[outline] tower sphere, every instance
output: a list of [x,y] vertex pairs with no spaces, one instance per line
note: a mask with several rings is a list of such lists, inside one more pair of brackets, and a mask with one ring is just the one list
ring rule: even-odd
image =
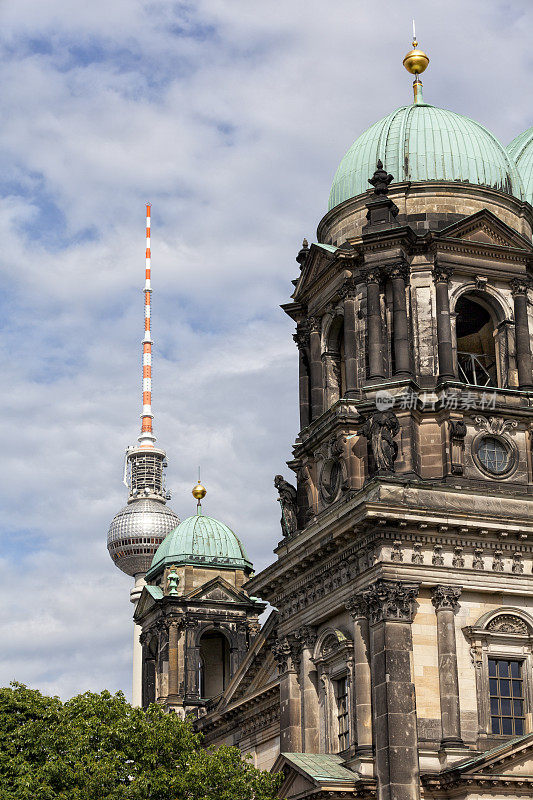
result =
[[524,186],[524,199],[533,206],[533,125],[514,139],[507,147],[507,152],[516,165]]
[[329,200],[328,210],[370,189],[367,178],[374,173],[378,159],[382,161],[387,171],[394,176],[394,182],[448,181],[489,187],[523,199],[522,181],[513,161],[497,138],[480,124],[457,113],[421,102],[401,107],[374,124],[358,137],[343,158],[335,174]]
[[155,552],[167,534],[179,525],[180,519],[170,508],[160,501],[147,498],[135,500],[124,507],[116,514],[110,525],[107,540],[107,546],[111,557],[117,566],[125,573],[132,576],[146,572],[149,568]]

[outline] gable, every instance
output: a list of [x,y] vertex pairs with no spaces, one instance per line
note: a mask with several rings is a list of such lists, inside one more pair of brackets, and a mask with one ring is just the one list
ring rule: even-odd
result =
[[248,596],[231,585],[221,577],[217,576],[205,584],[184,595],[184,599],[193,600],[208,600],[216,602],[220,602],[245,603],[249,604],[252,602]]
[[487,210],[482,210],[439,231],[439,237],[450,238],[481,244],[485,244],[490,246],[507,247],[524,250],[531,250],[531,246],[525,237],[503,222],[491,212]]

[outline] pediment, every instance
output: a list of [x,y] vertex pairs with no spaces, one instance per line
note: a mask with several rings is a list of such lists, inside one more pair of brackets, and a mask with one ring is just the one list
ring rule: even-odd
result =
[[244,593],[236,589],[221,577],[217,577],[206,583],[183,596],[186,600],[206,600],[215,602],[234,603],[246,603],[250,604],[250,598]]
[[482,210],[445,228],[439,232],[439,238],[451,238],[485,245],[525,250],[531,250],[531,245],[522,235],[502,221],[491,212],[487,210]]
[[310,251],[301,274],[297,282],[295,291],[293,297],[298,298],[330,267],[336,256],[336,249],[334,246],[317,244],[311,244]]
[[272,767],[272,773],[282,773],[284,777],[279,796],[285,798],[299,798],[319,796],[326,797],[353,796],[358,784],[362,783],[358,774],[353,772],[345,766],[342,758],[335,754],[281,753]]
[[142,618],[163,596],[162,590],[158,587],[149,585],[145,585],[142,590],[139,600],[135,609],[134,618]]
[[502,782],[505,786],[515,783],[519,785],[528,784],[533,792],[533,733],[521,737],[513,739],[499,746],[459,762],[451,768],[436,776],[424,775],[424,782],[444,786],[474,785],[478,782],[483,785],[495,787]]

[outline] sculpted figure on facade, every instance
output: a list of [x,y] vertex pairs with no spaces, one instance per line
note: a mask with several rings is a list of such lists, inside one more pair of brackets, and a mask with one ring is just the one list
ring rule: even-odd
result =
[[280,520],[283,536],[287,537],[293,534],[297,529],[297,493],[295,488],[280,475],[276,475],[274,479],[274,484],[279,494],[279,500],[281,508],[281,520]]
[[379,472],[395,472],[394,463],[397,457],[398,451],[398,446],[394,439],[400,428],[398,420],[396,416],[392,410],[389,409],[385,411],[376,411],[367,419],[361,429],[361,434],[369,440],[370,445],[376,467]]

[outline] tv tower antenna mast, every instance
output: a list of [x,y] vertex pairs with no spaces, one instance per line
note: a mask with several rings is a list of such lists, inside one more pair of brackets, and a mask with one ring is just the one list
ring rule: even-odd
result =
[[[124,481],[129,490],[127,505],[114,518],[108,532],[107,545],[111,558],[121,570],[135,578],[135,586],[130,593],[130,600],[136,606],[145,583],[144,577],[151,564],[153,556],[166,535],[179,524],[179,517],[165,504],[170,497],[165,488],[164,473],[166,465],[166,451],[155,447],[155,437],[153,433],[152,396],[152,354],[151,317],[151,205],[146,204],[146,253],[144,295],[144,336],[142,342],[142,397],[141,430],[137,445],[130,447],[126,450]],[[133,679],[132,705],[142,705],[142,655],[139,639],[140,630],[135,625],[134,636]]]

